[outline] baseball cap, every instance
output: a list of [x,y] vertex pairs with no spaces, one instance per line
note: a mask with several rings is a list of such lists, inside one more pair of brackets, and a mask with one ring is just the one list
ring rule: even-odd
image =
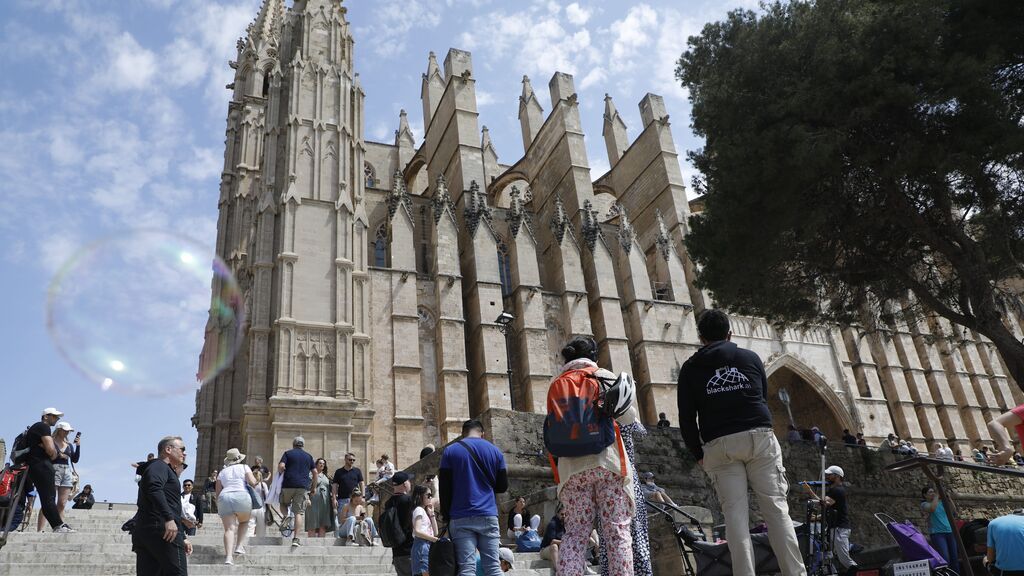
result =
[[514,555],[512,551],[508,548],[500,547],[498,553],[500,560],[503,560],[514,566]]
[[397,472],[391,477],[391,481],[393,485],[400,485],[412,479],[412,475],[402,471]]
[[830,474],[839,476],[840,477],[845,477],[843,469],[839,466],[833,465],[826,468],[824,472],[826,475]]
[[60,421],[55,427],[59,430],[64,430],[69,432],[74,430],[73,426],[69,422],[65,421]]
[[53,415],[61,417],[65,414],[54,407],[48,407],[43,410],[42,415]]
[[296,436],[293,440],[293,446],[304,446],[304,438],[301,436]]

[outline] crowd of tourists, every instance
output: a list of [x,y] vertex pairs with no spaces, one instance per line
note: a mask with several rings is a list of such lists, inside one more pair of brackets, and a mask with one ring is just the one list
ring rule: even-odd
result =
[[[223,523],[224,564],[246,554],[249,537],[264,535],[273,522],[292,530],[291,547],[302,546],[302,531],[306,538],[337,537],[343,545],[386,546],[398,575],[429,575],[439,565],[461,575],[495,576],[515,570],[515,551],[538,552],[562,576],[578,576],[597,569],[610,576],[653,575],[647,520],[648,506],[666,512],[677,505],[652,472],[637,470],[634,441],[648,431],[639,423],[635,383],[628,373],[615,374],[599,366],[597,342],[586,336],[573,338],[561,351],[564,364],[549,386],[544,436],[559,504],[550,519],[533,513],[524,494],[510,500],[502,532],[498,497],[510,488],[504,452],[489,440],[481,420],[464,421],[460,438],[441,449],[436,475],[418,476],[397,468],[386,453],[377,460],[372,480],[364,475],[351,451],[333,471],[327,459],[307,453],[305,438],[297,435],[271,471],[257,455],[250,464],[238,448],[227,449],[222,467],[210,473],[199,494],[192,480],[178,480],[186,465],[186,449],[179,436],[164,437],[145,461],[134,464],[139,484],[138,511],[130,527],[138,574],[186,574],[191,535],[203,526],[204,513],[216,513]],[[696,325],[702,346],[680,367],[677,394],[679,427],[686,447],[710,479],[722,508],[732,574],[755,575],[749,495],[754,492],[771,547],[783,575],[808,574],[787,501],[789,485],[767,402],[767,376],[758,354],[732,343],[728,315],[712,308],[701,313]],[[96,500],[89,485],[71,499],[74,478],[68,472],[79,459],[81,439],[55,408],[47,408],[17,443],[42,507],[42,517],[56,533],[74,531],[62,520],[63,507],[70,499],[76,508],[89,508]],[[824,469],[824,486],[803,483],[808,501],[821,509],[836,570],[843,575],[857,573],[846,471],[833,464]],[[1024,570],[1024,512],[992,519],[982,549],[991,565],[1010,575]],[[923,487],[920,503],[932,546],[951,567],[959,564],[952,519],[956,514],[931,487]],[[993,419],[989,426],[996,448],[977,447],[972,458],[998,466],[1017,460],[1007,429],[1024,436],[1024,405]],[[791,425],[786,440],[825,446],[829,441],[816,426],[802,431]],[[911,443],[891,433],[879,447],[906,456],[918,455]],[[844,430],[840,442],[852,448],[867,448],[863,434]],[[960,452],[938,442],[930,456],[963,461]],[[665,414],[659,414],[658,428],[672,427]],[[422,460],[436,450],[429,445],[420,454]]]

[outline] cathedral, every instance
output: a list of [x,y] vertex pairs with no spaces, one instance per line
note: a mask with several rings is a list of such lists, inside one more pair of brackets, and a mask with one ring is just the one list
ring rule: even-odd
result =
[[[694,283],[695,271],[684,246],[687,219],[701,208],[699,198],[689,203],[664,99],[649,93],[639,102],[642,130],[632,142],[611,97],[605,95],[603,136],[611,169],[596,175],[589,168],[573,76],[558,72],[550,78],[545,96],[524,76],[518,109],[524,152],[510,162],[499,161],[486,127],[479,126],[472,54],[452,48],[440,63],[432,52],[427,57],[420,96],[425,134],[418,145],[403,110],[392,143],[365,140],[364,93],[353,67],[353,33],[340,0],[266,0],[240,41],[227,119],[216,250],[235,274],[245,295],[248,335],[230,367],[198,390],[193,421],[199,437],[196,478],[205,477],[231,446],[273,462],[301,434],[308,452],[337,464],[351,450],[365,471],[380,454],[388,453],[399,468],[412,463],[426,444],[442,445],[458,436],[463,420],[492,408],[544,412],[548,383],[561,367],[559,349],[573,335],[592,334],[600,345],[600,365],[636,376],[642,420],[653,426],[662,411],[675,424],[678,367],[700,346],[694,316],[712,301]],[[818,427],[832,439],[848,428],[876,443],[892,431],[923,449],[938,441],[967,450],[979,441],[990,441],[985,420],[1024,400],[989,341],[939,319],[876,327],[776,328],[762,319],[733,316],[733,341],[756,351],[765,362],[776,429]],[[200,365],[216,361],[225,327],[209,324]],[[1021,338],[1024,318],[1011,314],[1006,320]]]

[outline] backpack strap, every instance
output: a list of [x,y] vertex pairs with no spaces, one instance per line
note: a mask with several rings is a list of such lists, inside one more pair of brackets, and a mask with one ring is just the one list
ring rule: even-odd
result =
[[496,485],[496,479],[492,478],[488,471],[483,465],[475,451],[470,445],[462,440],[455,441],[464,448],[470,455],[476,465],[481,471],[492,488],[493,491]]

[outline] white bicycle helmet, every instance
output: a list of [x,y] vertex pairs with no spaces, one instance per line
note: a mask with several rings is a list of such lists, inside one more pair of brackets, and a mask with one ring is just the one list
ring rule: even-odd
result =
[[618,377],[611,386],[606,389],[604,393],[604,411],[614,418],[617,418],[626,413],[634,401],[636,386],[633,378],[628,372],[621,372]]

